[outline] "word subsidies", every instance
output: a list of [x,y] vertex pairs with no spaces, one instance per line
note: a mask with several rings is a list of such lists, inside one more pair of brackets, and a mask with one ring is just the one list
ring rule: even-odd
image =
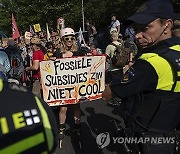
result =
[[44,100],[47,102],[49,102],[61,100],[78,100],[85,97],[86,98],[94,96],[92,97],[97,99],[104,89],[105,72],[105,56],[94,56],[92,57],[81,57],[71,58],[59,59],[55,61],[43,61],[40,65],[43,88],[43,92]]

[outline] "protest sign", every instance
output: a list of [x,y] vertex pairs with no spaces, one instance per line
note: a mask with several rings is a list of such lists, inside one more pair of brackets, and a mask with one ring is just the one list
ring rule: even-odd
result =
[[33,25],[35,32],[41,32],[41,29],[40,24],[37,24]]
[[68,58],[58,59],[55,61],[42,61],[40,64],[41,79],[43,92],[43,97],[45,101],[46,102],[51,106],[61,105],[66,104],[74,104],[79,102],[79,100],[83,99],[92,100],[99,99],[102,97],[102,93],[105,87],[105,56],[101,55],[103,56],[88,56]]

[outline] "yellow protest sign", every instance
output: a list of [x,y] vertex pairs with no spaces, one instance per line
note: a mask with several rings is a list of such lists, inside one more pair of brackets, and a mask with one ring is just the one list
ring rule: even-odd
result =
[[41,30],[40,24],[37,24],[33,25],[35,32],[40,32]]

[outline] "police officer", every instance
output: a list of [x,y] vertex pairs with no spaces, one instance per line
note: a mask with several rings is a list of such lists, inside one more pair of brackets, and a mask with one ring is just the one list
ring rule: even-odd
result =
[[36,96],[35,96],[25,88],[21,86],[14,84],[3,83],[2,79],[0,79],[0,106],[1,104],[0,111],[0,154],[8,154],[21,153],[38,154],[42,153],[47,154],[53,153],[56,147],[58,139],[58,131],[53,113],[46,103],[41,100]]
[[[141,5],[134,15],[127,19],[133,21],[133,26],[135,30],[135,37],[141,49],[142,54],[140,56],[134,64],[126,73],[123,77],[113,81],[108,85],[103,93],[103,98],[106,100],[112,99],[112,97],[118,97],[125,99],[136,97],[136,99],[131,99],[134,101],[131,106],[127,106],[129,114],[133,115],[134,123],[132,124],[135,136],[138,138],[147,138],[146,141],[139,142],[138,146],[141,153],[146,154],[170,154],[174,152],[175,146],[176,127],[180,121],[180,82],[179,77],[180,73],[180,44],[179,46],[180,38],[172,37],[173,18],[174,14],[173,7],[169,0],[154,0],[152,1],[148,1]],[[169,143],[164,138],[166,137],[171,140]],[[151,139],[158,139],[155,141]]]

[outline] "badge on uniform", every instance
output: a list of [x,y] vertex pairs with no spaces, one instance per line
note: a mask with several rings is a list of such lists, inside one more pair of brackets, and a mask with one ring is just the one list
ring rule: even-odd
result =
[[128,69],[125,74],[123,76],[121,80],[121,83],[127,83],[133,79],[135,75],[135,71],[132,66],[130,69],[129,67],[129,71]]

